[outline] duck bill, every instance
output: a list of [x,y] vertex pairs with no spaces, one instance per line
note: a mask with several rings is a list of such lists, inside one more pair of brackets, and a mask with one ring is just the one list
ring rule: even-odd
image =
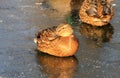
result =
[[37,43],[37,38],[34,38],[34,43]]

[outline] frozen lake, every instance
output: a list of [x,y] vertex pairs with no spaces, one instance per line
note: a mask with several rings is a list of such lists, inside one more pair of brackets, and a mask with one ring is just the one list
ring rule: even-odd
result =
[[[120,2],[119,0],[115,0],[113,4],[116,4],[115,8],[114,6],[115,14],[109,25],[105,27],[92,27],[86,24],[85,24],[78,22],[78,16],[76,15],[76,11],[79,7],[82,1],[76,0],[71,0],[73,1],[67,0],[0,0],[0,78],[120,78]],[[46,29],[44,28],[55,26],[63,22],[67,22],[71,24],[79,41],[80,44],[78,52],[73,57],[61,58],[56,57],[41,53],[37,54],[36,46],[33,40],[35,33],[39,30]],[[97,34],[93,36],[90,36],[88,32],[85,32],[86,28],[92,30]],[[96,38],[95,41],[91,39]]]

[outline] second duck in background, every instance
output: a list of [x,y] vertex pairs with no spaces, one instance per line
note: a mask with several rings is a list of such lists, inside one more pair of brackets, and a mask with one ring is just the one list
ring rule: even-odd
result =
[[82,4],[81,8],[80,9],[79,14],[81,21],[92,25],[95,26],[102,26],[107,25],[110,21],[114,14],[114,11],[112,5],[111,7],[111,2],[114,0],[85,0]]

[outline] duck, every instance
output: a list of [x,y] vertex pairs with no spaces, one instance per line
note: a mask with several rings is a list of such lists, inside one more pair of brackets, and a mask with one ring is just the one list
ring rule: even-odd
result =
[[38,32],[35,36],[34,41],[37,45],[37,49],[41,52],[43,52],[54,56],[63,57],[71,56],[75,54],[77,52],[79,43],[77,37],[75,37],[74,33],[73,35],[73,30],[71,26],[71,25],[64,23],[60,24],[61,25],[51,27],[44,29],[43,30]]
[[114,10],[111,4],[111,2],[114,0],[87,0],[83,1],[83,2],[80,8],[79,12],[79,16],[82,22],[84,22],[90,24],[94,26],[104,26],[108,24],[114,15]]

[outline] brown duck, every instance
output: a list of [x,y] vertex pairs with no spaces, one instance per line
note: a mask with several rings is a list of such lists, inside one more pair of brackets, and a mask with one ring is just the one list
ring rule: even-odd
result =
[[51,55],[62,57],[71,56],[75,54],[77,52],[78,48],[78,42],[77,38],[73,35],[73,30],[69,24],[61,24],[58,26],[53,26],[55,27],[45,29],[39,32],[38,33],[34,39],[34,41],[37,45],[38,50],[43,52],[46,53],[50,54]]
[[81,19],[81,21],[92,25],[95,26],[102,26],[107,25],[110,21],[114,14],[114,11],[112,5],[111,7],[111,2],[114,0],[86,0],[82,3],[79,13],[79,15]]

